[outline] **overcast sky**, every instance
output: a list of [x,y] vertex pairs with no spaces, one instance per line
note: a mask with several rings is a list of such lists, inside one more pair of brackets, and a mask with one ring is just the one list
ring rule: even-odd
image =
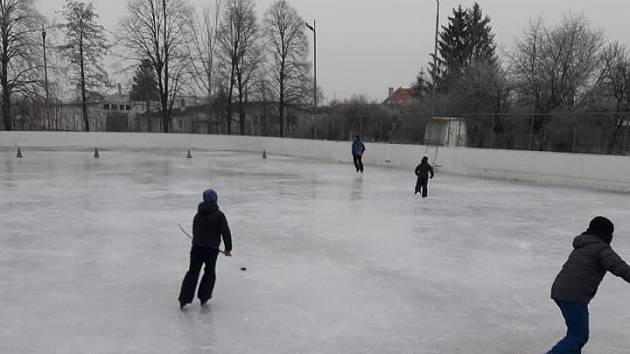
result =
[[[388,87],[409,86],[418,71],[426,65],[433,50],[433,40],[435,21],[435,0],[288,0],[306,20],[318,20],[318,81],[327,99],[350,97],[358,93],[373,99],[382,99],[386,96]],[[630,34],[630,28],[627,24],[630,7],[624,0],[485,0],[479,2],[486,14],[490,16],[500,51],[507,51],[512,48],[516,37],[520,35],[530,19],[543,15],[546,23],[554,23],[567,13],[584,14],[595,27],[605,30],[607,38],[626,42]],[[111,31],[115,30],[119,18],[125,11],[127,0],[93,0],[95,6],[101,17],[101,22]],[[37,7],[42,14],[50,18],[57,16],[65,0],[35,0]],[[445,21],[452,8],[458,5],[471,6],[475,1],[441,0],[441,24]],[[274,0],[257,0],[256,4],[261,15]],[[191,0],[200,8],[209,0]]]

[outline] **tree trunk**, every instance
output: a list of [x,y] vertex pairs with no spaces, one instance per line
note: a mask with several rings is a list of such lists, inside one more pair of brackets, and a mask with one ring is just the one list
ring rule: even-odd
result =
[[284,125],[285,121],[284,111],[285,103],[285,96],[284,77],[283,70],[282,69],[280,75],[280,79],[279,106],[279,119],[280,137],[284,137],[285,129]]
[[6,61],[2,61],[2,70],[0,80],[2,91],[2,114],[4,122],[4,128],[7,132],[13,130],[12,122],[11,117],[11,94],[8,81],[7,72],[8,65]]
[[85,126],[85,131],[89,132],[90,128],[88,115],[87,108],[87,100],[85,78],[84,58],[83,37],[83,33],[81,33],[79,41],[80,61],[81,88],[82,104],[82,113]]
[[[211,89],[212,83],[212,77],[211,73],[208,73],[208,100],[207,121],[207,134],[212,134],[212,112],[213,102],[212,87]],[[210,66],[211,68],[211,63]]]
[[235,65],[234,61],[237,60],[233,58],[232,61],[231,71],[230,82],[229,90],[227,99],[228,101],[227,108],[226,123],[227,135],[231,135],[232,118],[233,112],[232,99],[234,90],[235,74]]
[[621,113],[622,109],[622,100],[618,98],[616,103],[614,119],[613,130],[612,135],[609,141],[608,150],[608,154],[614,154],[619,146],[619,141],[621,130],[623,127],[624,119]]
[[165,87],[165,91],[161,96],[161,105],[162,115],[162,130],[165,134],[169,132],[170,121],[170,117],[168,103],[168,91],[166,91],[166,85]]
[[623,119],[620,114],[620,109],[618,106],[614,119],[614,125],[613,129],[612,134],[609,141],[607,152],[609,155],[613,155],[618,151],[620,134],[623,126]]
[[164,57],[164,90],[162,99],[163,117],[163,129],[164,133],[168,133],[170,126],[170,114],[171,112],[169,108],[169,79],[170,81],[169,72],[169,47],[167,39],[168,25],[166,0],[162,0],[163,29]]
[[[245,135],[245,115],[244,96],[243,89],[239,88],[239,134],[241,135]],[[239,86],[241,85],[239,82]],[[239,81],[240,83],[240,78]]]
[[240,135],[245,135],[245,111],[243,102],[240,102],[239,117],[239,121]]
[[285,131],[284,122],[284,105],[283,100],[281,97],[278,105],[279,113],[279,130],[280,128],[279,135],[280,137],[284,137],[284,129]]
[[13,130],[10,111],[11,100],[10,97],[10,93],[6,91],[3,91],[2,98],[2,113],[4,121],[4,127],[6,131],[10,131]]
[[242,73],[237,68],[237,80],[238,90],[239,112],[239,131],[240,135],[245,135],[245,119],[244,96],[244,90],[242,77]]

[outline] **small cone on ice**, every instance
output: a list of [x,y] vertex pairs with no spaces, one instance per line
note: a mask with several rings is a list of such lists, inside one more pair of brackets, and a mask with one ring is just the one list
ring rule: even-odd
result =
[[94,158],[100,158],[99,152],[97,147],[96,149],[95,147],[94,154]]
[[21,153],[21,149],[22,148],[18,147],[17,155],[16,158],[23,158],[22,151]]
[[186,158],[189,159],[193,158],[192,157],[190,148],[187,153],[187,154]]
[[262,157],[263,159],[267,159],[267,155],[266,150],[263,150]]

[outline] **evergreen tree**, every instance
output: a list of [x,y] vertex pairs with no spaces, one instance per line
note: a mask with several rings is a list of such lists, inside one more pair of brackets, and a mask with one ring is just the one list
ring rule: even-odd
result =
[[428,96],[429,93],[431,88],[429,84],[426,80],[425,78],[425,74],[424,70],[421,70],[417,76],[415,81],[411,84],[411,87],[416,97],[421,99]]
[[130,100],[137,101],[142,101],[146,103],[147,113],[150,111],[150,102],[159,100],[159,93],[157,85],[157,81],[155,71],[150,60],[146,59],[141,61],[140,65],[138,66],[132,79],[132,86],[130,92]]
[[442,31],[439,35],[438,48],[437,68],[431,67],[431,73],[438,90],[446,91],[460,79],[466,67],[479,62],[495,64],[497,60],[496,55],[496,46],[490,23],[492,19],[484,14],[479,4],[475,3],[472,8],[464,9],[461,5],[452,10],[452,14],[448,19],[448,24],[442,27]]
[[450,82],[455,78],[460,71],[465,59],[466,27],[466,12],[461,5],[452,10],[452,15],[448,17],[448,22],[447,26],[442,26],[442,30],[439,35],[438,48],[437,68],[432,67],[431,72],[436,88],[439,89],[446,88]]
[[492,31],[491,20],[489,16],[484,16],[481,8],[479,4],[475,3],[472,8],[468,9],[466,13],[466,40],[465,47],[467,51],[466,56],[467,61],[464,65],[469,65],[478,62],[485,62],[492,63],[496,62],[496,45]]

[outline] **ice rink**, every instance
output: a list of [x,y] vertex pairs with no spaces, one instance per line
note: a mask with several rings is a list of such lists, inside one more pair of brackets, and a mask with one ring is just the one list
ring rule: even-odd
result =
[[[602,214],[616,222],[615,250],[630,259],[630,196],[576,189],[537,186],[436,174],[430,185],[430,198],[424,201],[412,195],[415,179],[412,171],[367,167],[364,177],[356,174],[352,166],[272,156],[265,161],[257,154],[193,151],[193,160],[185,159],[185,151],[101,151],[101,159],[94,159],[90,151],[24,151],[24,159],[16,159],[13,151],[0,151],[0,353],[544,353],[565,333],[561,314],[549,297],[551,283],[570,251],[573,236],[584,230],[591,217]],[[197,300],[182,313],[177,300],[180,284],[188,265],[189,240],[177,229],[180,222],[189,230],[203,189],[214,187],[233,230],[234,258],[219,258],[217,288],[209,306],[201,308]],[[630,353],[630,285],[608,274],[591,306],[591,339],[584,353]]]

